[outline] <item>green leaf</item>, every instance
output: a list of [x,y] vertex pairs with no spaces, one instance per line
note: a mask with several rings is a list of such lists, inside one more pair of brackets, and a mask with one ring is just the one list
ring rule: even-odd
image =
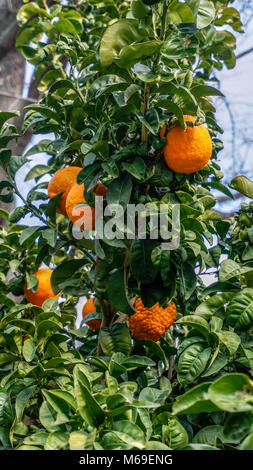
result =
[[[0,201],[4,202],[5,203],[9,203],[13,201],[13,185],[8,181],[0,181]],[[2,194],[2,192],[4,189],[4,194]]]
[[228,259],[223,261],[222,262],[220,268],[219,274],[219,278],[221,282],[225,282],[234,277],[238,277],[241,273],[241,268],[239,264],[232,260]]
[[238,413],[230,414],[227,419],[223,428],[224,434],[229,441],[235,441],[239,442],[249,433],[251,428],[253,424],[253,412],[244,412]]
[[47,439],[48,435],[48,433],[46,432],[36,432],[24,438],[23,443],[26,445],[32,445],[36,446],[36,445],[44,447],[44,445]]
[[195,312],[195,316],[196,315],[202,316],[208,319],[214,315],[221,310],[224,305],[229,301],[234,294],[229,292],[224,292],[226,293],[218,294],[214,295],[203,302],[198,306]]
[[27,338],[24,342],[23,349],[23,354],[24,358],[27,362],[31,362],[33,360],[36,350],[36,345],[31,339]]
[[151,402],[157,402],[157,401],[161,403],[166,397],[166,393],[165,391],[150,387],[146,387],[142,389],[139,395],[139,400]]
[[146,83],[151,83],[155,81],[158,77],[158,74],[151,71],[152,70],[148,67],[146,65],[137,63],[133,68],[134,73],[135,73],[139,80],[140,80]]
[[172,101],[166,100],[160,100],[162,101],[158,101],[158,105],[163,108],[170,112],[172,112],[177,118],[180,124],[183,127],[184,131],[187,127],[187,125],[185,121],[184,120],[184,115],[182,110],[177,104]]
[[48,173],[50,169],[47,165],[36,165],[28,172],[25,178],[25,181],[28,181],[34,178],[36,178],[35,179]]
[[236,176],[231,182],[229,186],[233,189],[246,196],[252,199],[253,199],[253,181],[244,176]]
[[223,426],[219,425],[212,425],[204,427],[194,436],[193,441],[193,443],[203,444],[216,446],[217,442],[217,438],[218,439],[223,443],[230,442],[224,435],[223,430]]
[[130,314],[134,312],[134,310],[128,300],[125,283],[125,272],[124,268],[120,268],[113,272],[109,279],[107,283],[107,289],[109,302],[118,310],[126,314]]
[[168,17],[170,21],[171,22],[175,24],[182,23],[193,23],[193,16],[192,12],[190,8],[187,4],[183,4],[176,1],[172,1],[170,7]]
[[[110,92],[117,91],[127,88],[127,84],[126,80],[119,76],[110,74],[108,75],[104,75],[96,79],[91,85],[88,90],[88,98],[89,100],[93,98],[93,97],[97,98],[98,97],[102,94],[106,92]],[[123,89],[122,87],[123,84]]]
[[210,366],[206,369],[205,373],[200,376],[203,377],[209,377],[212,375],[216,374],[227,365],[228,361],[228,360],[226,357],[222,356],[218,356]]
[[239,450],[253,450],[253,432],[251,432],[244,440],[240,445],[239,448]]
[[24,24],[25,23],[29,20],[31,16],[36,15],[40,16],[42,18],[50,18],[50,14],[46,12],[46,10],[42,8],[38,8],[40,7],[34,2],[30,2],[22,6],[19,10],[17,14],[17,21]]
[[233,355],[235,354],[241,342],[241,340],[239,336],[235,333],[231,331],[222,331],[214,333],[218,336],[218,337],[221,342],[226,346],[230,354]]
[[204,298],[213,293],[222,292],[230,292],[234,293],[238,292],[238,286],[235,286],[234,284],[226,282],[216,282],[212,284],[204,289],[201,294],[201,298]]
[[195,54],[198,47],[198,42],[197,38],[193,36],[189,37],[187,41],[184,41],[181,35],[177,35],[169,35],[167,41],[166,39],[163,45],[162,44],[161,53],[168,59],[173,59],[173,60],[182,58],[193,55]]
[[178,380],[184,387],[195,381],[194,380],[205,370],[209,359],[211,355],[211,348],[206,348],[203,343],[195,343],[184,350],[179,357],[177,369]]
[[185,429],[182,425],[176,418],[171,418],[173,419],[169,419],[168,425],[162,425],[162,438],[163,442],[169,446],[169,448],[178,450],[183,448],[184,447],[188,444],[188,437],[187,433]]
[[102,349],[105,355],[110,356],[116,352],[121,352],[127,355],[130,353],[131,347],[131,337],[127,325],[119,323],[114,323],[111,328],[106,327],[102,327],[99,332],[99,341]]
[[122,48],[117,58],[114,59],[117,65],[124,68],[128,68],[134,65],[140,58],[145,57],[151,56],[156,53],[158,53],[160,48],[162,44],[162,41],[156,39],[156,40],[145,41],[138,44],[134,44],[128,45]]
[[36,388],[36,385],[32,385],[30,386],[25,388],[18,393],[16,400],[15,409],[17,422],[20,422],[22,418],[24,411],[25,408],[30,398],[34,392]]
[[[65,89],[66,91],[66,92],[71,89],[77,93],[74,85],[71,80],[63,79],[57,79],[59,80],[54,80],[54,82],[50,87],[48,91],[48,95],[50,95],[56,91],[61,89]],[[61,78],[59,77],[54,77],[57,78]]]
[[94,429],[91,433],[87,434],[83,432],[75,431],[71,432],[69,436],[69,444],[70,450],[93,450],[94,448],[94,444],[96,436],[96,429]]
[[[129,448],[144,450],[146,441],[144,433],[137,425],[126,420],[120,420],[113,423],[112,428],[112,432],[119,440],[128,445],[132,447]],[[112,447],[107,447],[107,443],[109,444],[110,440],[105,433],[104,439],[106,444],[106,448],[109,449]]]
[[9,111],[0,111],[0,131],[2,128],[4,123],[8,120],[12,118],[20,116],[19,115],[19,111],[7,112]]
[[152,440],[147,442],[144,450],[170,450],[170,448],[166,445],[163,443],[159,441],[152,441]]
[[210,446],[212,445],[202,444],[194,443],[190,443],[182,449],[180,450],[201,450],[206,451],[221,450],[216,447]]
[[132,175],[134,177],[139,180],[143,180],[145,175],[146,169],[146,165],[143,159],[139,157],[137,157],[132,163],[124,162],[122,164],[122,169],[126,171]]
[[144,117],[139,111],[136,113],[141,123],[145,125],[145,126],[152,134],[156,135],[159,129],[160,125],[159,116],[157,111],[155,108],[151,108],[145,113]]
[[200,317],[196,315],[187,315],[176,321],[176,323],[183,324],[191,326],[195,329],[199,331],[204,335],[204,336],[209,335],[210,331],[208,323],[205,319]]
[[[55,408],[57,412],[58,411],[59,411],[58,405],[62,400],[68,406],[66,407],[72,408],[75,412],[76,410],[76,403],[72,394],[69,392],[62,390],[59,389],[53,390],[52,389],[47,391],[47,400],[50,396],[49,402],[53,408]],[[64,409],[67,410],[67,409],[64,404]],[[52,403],[50,403],[50,400],[50,398],[51,399]],[[55,402],[53,400],[59,400]],[[57,403],[56,405],[54,404]]]
[[240,412],[253,410],[253,402],[252,398],[253,388],[253,384],[249,377],[244,374],[231,373],[223,376],[219,378],[209,386],[209,395],[211,400],[216,406],[222,410],[230,412]]
[[130,176],[131,175],[123,175],[113,181],[108,185],[108,189],[106,195],[106,199],[108,204],[118,204],[122,206],[124,210],[126,209],[127,205],[129,202],[132,190],[132,180]]
[[229,24],[235,31],[239,32],[243,32],[243,31],[242,27],[243,25],[240,18],[240,13],[235,8],[229,7],[227,8],[223,8],[222,12],[220,17],[216,19],[215,24],[216,25],[221,26],[225,24]]
[[[54,149],[53,151],[52,141],[48,139],[43,139],[37,144],[31,147],[24,155],[27,157],[31,155],[36,155],[40,153],[47,153],[50,155],[54,155]],[[32,168],[31,171],[33,170]]]
[[191,90],[192,94],[196,97],[209,96],[219,96],[224,97],[223,93],[219,90],[217,88],[206,85],[198,85],[191,88]]
[[140,356],[134,355],[135,356],[130,356],[130,357],[123,360],[122,363],[127,369],[134,369],[140,367],[148,367],[155,366],[155,362],[149,358],[144,356]]
[[50,406],[48,402],[45,400],[42,404],[39,411],[39,418],[42,425],[47,431],[51,432],[59,430],[59,424],[56,423],[56,420],[57,414],[54,409]]
[[74,36],[78,36],[78,33],[72,22],[65,18],[63,19],[61,19],[53,24],[54,28],[61,33],[61,32],[67,34],[65,33],[69,33],[73,35]]
[[173,414],[178,415],[192,414],[207,413],[215,412],[220,409],[212,403],[209,396],[208,392],[211,381],[207,383],[203,383],[192,388],[184,394],[177,397],[172,407]]
[[246,288],[236,294],[228,305],[226,312],[226,323],[230,326],[234,327],[235,329],[242,330],[249,330],[253,325],[253,288]]
[[154,281],[157,275],[159,268],[153,264],[151,257],[152,252],[155,248],[157,246],[157,242],[154,240],[149,240],[135,239],[132,243],[130,251],[130,265],[133,276],[144,284],[148,284]]
[[51,285],[54,293],[56,294],[60,292],[64,286],[65,281],[69,280],[74,274],[77,271],[82,267],[89,262],[91,262],[86,258],[82,258],[84,259],[68,260],[64,261],[59,265],[56,268],[53,272],[51,279]]
[[112,64],[113,60],[117,57],[122,49],[126,46],[137,41],[141,40],[143,36],[142,32],[138,28],[140,23],[136,20],[130,19],[121,19],[109,25],[101,39],[99,54],[102,67],[107,67]]
[[16,223],[28,213],[28,208],[23,206],[21,207],[17,207],[11,212],[9,216],[9,220],[10,222],[15,224]]
[[185,262],[182,266],[181,271],[181,279],[182,287],[184,294],[186,300],[188,300],[191,296],[196,288],[196,280],[197,280],[195,271],[194,269],[189,263]]
[[50,433],[48,437],[44,446],[44,450],[58,450],[66,448],[66,447],[68,443],[69,436],[68,432],[59,431],[55,431]]
[[41,229],[41,227],[39,226],[32,226],[34,227],[29,227],[22,232],[20,236],[19,241],[20,245],[22,246],[25,242],[26,241],[35,234],[37,234],[35,233]]
[[216,14],[214,3],[209,0],[198,0],[197,2],[194,0],[187,0],[187,4],[189,5],[192,10],[197,27],[197,28],[201,29],[206,27],[213,21],[215,17],[215,12]]
[[62,190],[60,193],[52,197],[47,205],[46,209],[46,213],[52,222],[55,223],[56,221],[56,217],[57,207],[64,192]]
[[49,228],[51,229],[46,229],[46,230],[42,232],[42,238],[45,239],[50,247],[54,248],[56,244],[57,238],[57,229],[51,228],[53,229]]
[[87,387],[82,381],[78,373],[78,366],[75,366],[74,371],[74,390],[76,402],[77,402],[78,410],[83,420],[90,425],[95,427],[99,425],[103,422],[104,418],[104,412],[97,401],[95,399],[90,392]]
[[142,19],[150,12],[150,8],[141,0],[133,0],[131,3],[131,12],[134,17],[134,18],[141,19]]

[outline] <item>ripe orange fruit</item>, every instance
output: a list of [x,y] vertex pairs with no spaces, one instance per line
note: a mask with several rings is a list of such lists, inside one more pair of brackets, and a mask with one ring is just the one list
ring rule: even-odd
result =
[[50,199],[58,194],[63,191],[66,191],[62,195],[59,203],[57,207],[57,211],[66,216],[67,215],[65,207],[66,201],[67,196],[69,192],[73,185],[77,183],[77,176],[82,168],[73,166],[69,167],[63,168],[57,171],[51,179],[48,185],[48,194]]
[[175,305],[172,301],[165,309],[159,306],[158,301],[152,308],[148,308],[143,305],[141,298],[138,298],[135,303],[135,309],[136,313],[128,317],[128,326],[136,340],[151,340],[157,342],[164,334],[167,330],[174,322],[176,318],[177,314],[177,310]]
[[[180,125],[173,125],[168,131],[166,137],[166,144],[164,148],[164,155],[165,161],[169,168],[178,173],[189,174],[199,171],[205,167],[212,155],[212,141],[208,130],[202,125],[192,127],[188,126],[185,132]],[[184,120],[194,123],[196,122],[196,118],[192,116],[184,116]]]
[[51,278],[53,270],[46,268],[41,268],[34,274],[38,280],[38,288],[36,292],[34,292],[31,290],[27,289],[26,284],[24,288],[24,293],[25,297],[28,302],[41,307],[43,305],[44,301],[50,298],[55,298],[60,296],[60,293],[56,295],[53,292],[51,285]]
[[95,219],[96,215],[95,212],[95,208],[87,205],[86,206],[82,206],[75,208],[76,205],[82,203],[86,203],[84,196],[84,184],[79,185],[75,184],[70,190],[67,196],[66,203],[66,210],[68,218],[75,224],[79,227],[84,230],[94,230],[95,226]]
[[[92,298],[90,298],[85,304],[83,308],[82,314],[83,318],[90,313],[96,312],[96,308],[94,303],[94,299]],[[87,324],[90,328],[91,329],[95,331],[99,330],[101,326],[101,321],[99,320],[89,320],[91,321],[87,321]]]

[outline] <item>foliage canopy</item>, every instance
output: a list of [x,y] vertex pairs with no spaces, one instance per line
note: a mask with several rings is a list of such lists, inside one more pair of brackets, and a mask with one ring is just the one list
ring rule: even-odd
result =
[[[10,214],[1,210],[7,226],[0,229],[0,439],[2,449],[149,449],[253,449],[253,343],[252,339],[253,319],[253,203],[244,204],[231,220],[223,220],[214,209],[216,202],[212,189],[217,190],[232,198],[231,190],[223,184],[217,156],[223,145],[219,137],[222,130],[216,120],[212,96],[224,96],[216,86],[215,70],[234,67],[236,42],[233,31],[242,32],[240,16],[229,0],[132,0],[93,0],[63,3],[39,1],[23,4],[16,18],[20,26],[16,46],[34,67],[41,98],[38,103],[27,106],[22,132],[31,127],[40,140],[22,156],[12,155],[7,142],[18,137],[15,127],[7,123],[16,113],[1,111],[0,116],[0,160],[8,178],[0,183],[0,201],[10,202],[16,193],[24,203]],[[95,193],[91,191],[100,180],[108,189],[103,204],[120,203],[125,211],[128,203],[160,206],[164,203],[169,204],[169,220],[173,203],[180,204],[180,247],[173,251],[161,250],[161,237],[156,240],[138,238],[114,240],[89,238],[78,240],[73,237],[72,223],[56,211],[61,193],[48,200],[44,176],[70,165],[79,167],[78,184],[85,183],[84,198],[90,206],[94,205]],[[160,138],[159,132],[165,123],[169,127],[176,122],[186,129],[184,114],[197,116],[196,126],[205,123],[212,137],[214,155],[203,170],[187,175],[172,172],[164,163],[163,152],[166,137]],[[148,308],[157,302],[165,308],[173,298],[179,316],[159,342],[133,340],[127,326],[127,315],[134,315],[133,300],[138,296]],[[62,293],[61,299],[49,299],[40,307],[10,297],[23,295],[25,282],[29,289],[37,290],[36,272],[43,263],[53,268],[52,287],[55,294]],[[77,328],[75,306],[80,296],[95,297],[96,312],[90,313],[84,320],[103,320],[99,335],[83,323]],[[34,180],[33,186],[25,199],[15,182],[16,172],[32,157],[41,153],[48,154],[48,163],[34,165],[26,176],[26,181]],[[238,175],[231,183],[231,187],[253,199],[252,182]],[[215,282],[206,287],[202,279],[211,270],[216,276]],[[25,225],[23,218],[30,215],[36,218],[35,225]]]

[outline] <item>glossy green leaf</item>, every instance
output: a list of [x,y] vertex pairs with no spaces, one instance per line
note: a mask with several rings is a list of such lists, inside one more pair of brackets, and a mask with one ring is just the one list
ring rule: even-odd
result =
[[241,342],[241,338],[235,333],[231,331],[219,331],[221,332],[217,332],[216,334],[221,342],[226,346],[230,354],[233,355],[235,354]]
[[125,211],[127,205],[129,202],[132,190],[132,180],[129,174],[124,176],[121,176],[108,185],[108,189],[106,195],[106,199],[108,204],[118,204],[122,206]]
[[127,287],[125,284],[125,272],[124,268],[119,268],[113,272],[109,279],[107,283],[107,289],[109,301],[114,305],[116,309],[123,313],[130,314],[134,312],[134,310],[128,300],[126,291]]
[[141,32],[138,28],[139,24],[137,20],[129,19],[120,19],[108,27],[105,32],[102,38],[100,45],[100,59],[102,67],[107,67],[112,64],[113,60],[118,56],[123,47],[142,39],[143,36]]
[[182,318],[176,321],[178,322],[175,323],[192,326],[195,329],[199,331],[204,335],[204,336],[209,334],[210,331],[208,323],[205,319],[200,317],[196,315],[187,315]]
[[162,436],[163,442],[169,446],[169,448],[177,450],[181,449],[187,445],[188,443],[188,437],[187,433],[185,429],[182,425],[176,418],[171,418],[173,419],[169,419],[168,425],[162,425]]
[[249,288],[245,288],[237,294],[236,294],[228,305],[226,312],[226,320],[227,324],[239,330],[249,330],[253,325],[253,289]]
[[208,391],[211,382],[203,383],[194,387],[189,390],[184,394],[177,397],[172,407],[173,414],[179,415],[190,414],[209,413],[218,411],[219,409],[210,399]]
[[208,392],[211,400],[216,406],[222,410],[230,412],[240,412],[253,410],[253,384],[247,375],[243,374],[231,373],[222,376],[210,385]]
[[229,186],[233,189],[244,195],[249,198],[253,199],[253,181],[252,181],[248,178],[245,176],[236,176],[231,182]]
[[116,352],[121,352],[127,355],[130,353],[131,347],[131,339],[129,331],[126,325],[119,323],[114,323],[111,328],[106,327],[102,327],[99,332],[99,340],[103,351],[105,355],[110,356]]
[[195,381],[194,380],[205,370],[209,359],[211,355],[211,349],[204,346],[203,343],[196,343],[184,350],[179,357],[177,369],[178,380],[184,387]]
[[135,278],[145,284],[152,282],[155,278],[158,272],[158,267],[152,263],[151,254],[154,248],[157,246],[157,242],[154,240],[147,240],[137,239],[132,241],[130,252],[130,264],[131,270]]

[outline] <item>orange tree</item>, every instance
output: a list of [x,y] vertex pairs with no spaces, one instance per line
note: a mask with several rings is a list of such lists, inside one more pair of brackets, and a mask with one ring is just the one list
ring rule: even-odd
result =
[[[34,67],[41,100],[28,106],[23,125],[23,133],[31,126],[40,139],[24,156],[12,155],[7,142],[18,137],[15,128],[7,122],[16,113],[0,112],[0,159],[8,178],[0,183],[0,199],[7,203],[17,194],[24,203],[10,214],[0,210],[8,228],[1,228],[0,260],[0,439],[2,448],[35,449],[253,449],[253,408],[251,371],[253,358],[252,204],[244,204],[234,218],[225,221],[213,208],[217,202],[211,190],[220,191],[233,198],[229,188],[223,185],[217,157],[222,144],[211,96],[223,96],[215,86],[215,70],[234,67],[236,42],[232,30],[242,32],[240,16],[229,0],[135,0],[131,1],[97,0],[46,4],[45,0],[24,4],[17,16],[20,27],[17,37],[17,47]],[[180,243],[172,250],[164,249],[162,229],[152,238],[151,210],[159,212],[166,203],[170,229],[173,205],[180,209]],[[115,238],[105,235],[99,238],[93,228],[99,213],[94,207],[96,195],[102,195],[104,210],[112,204],[120,205],[124,215]],[[25,179],[35,183],[25,198],[15,182],[15,174],[30,158],[41,152],[48,154],[47,163],[33,165]],[[127,206],[142,204],[142,215],[146,215],[146,239],[138,235],[138,218],[134,216],[131,235],[125,231]],[[252,182],[239,175],[230,186],[249,197],[253,197]],[[76,303],[83,295],[88,299],[80,326],[76,324]],[[86,215],[79,224],[88,237],[73,229],[78,221],[75,209],[83,209]],[[206,287],[202,276],[208,271],[215,280]],[[22,217],[33,215],[33,225],[23,225]],[[49,187],[43,177],[48,174],[52,177]],[[107,211],[103,223],[112,222]],[[92,220],[85,224],[91,207]]]

